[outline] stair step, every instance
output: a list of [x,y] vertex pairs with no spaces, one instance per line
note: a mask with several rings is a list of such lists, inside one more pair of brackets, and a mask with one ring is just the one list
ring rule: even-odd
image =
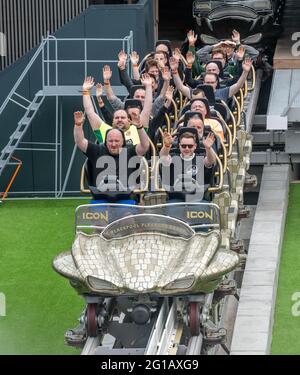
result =
[[26,117],[25,117],[21,119],[18,124],[21,125],[28,125],[31,121],[33,119]]
[[15,140],[20,139],[23,134],[23,132],[21,131],[17,131],[13,134],[12,135],[11,137],[10,135],[10,140]]
[[10,156],[9,154],[4,151],[6,150],[2,150],[0,157],[0,161],[6,162],[10,157]]
[[34,102],[29,105],[29,109],[32,111],[37,111],[35,110],[39,109],[40,105],[40,102]]
[[2,150],[2,154],[4,155],[5,154],[9,154],[15,150],[16,146],[9,146],[11,145],[7,146]]

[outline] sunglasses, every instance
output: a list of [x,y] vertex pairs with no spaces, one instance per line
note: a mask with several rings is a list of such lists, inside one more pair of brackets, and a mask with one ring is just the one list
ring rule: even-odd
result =
[[215,81],[213,82],[205,82],[205,84],[214,84],[218,82]]
[[186,148],[191,149],[195,146],[194,145],[188,144],[180,144],[181,147],[185,149]]

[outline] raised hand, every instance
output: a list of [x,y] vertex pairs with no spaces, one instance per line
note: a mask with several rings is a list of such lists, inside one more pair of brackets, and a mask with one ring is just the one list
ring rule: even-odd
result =
[[101,83],[97,83],[96,86],[96,97],[99,98],[100,96],[100,99],[103,94],[103,87]]
[[174,87],[173,86],[169,86],[166,92],[165,96],[166,100],[165,103],[168,105],[166,106],[170,106],[171,102],[173,98],[174,91]]
[[110,66],[106,65],[103,68],[103,77],[104,81],[110,81],[110,80],[112,76],[112,72]]
[[236,53],[237,60],[242,61],[244,59],[245,51],[245,47],[241,45],[240,45],[237,50]]
[[179,64],[179,60],[175,59],[177,58],[171,57],[169,60],[170,67],[172,71],[178,69]]
[[189,41],[189,46],[195,46],[196,40],[197,42],[197,37],[199,36],[195,35],[194,30],[189,30],[188,34],[187,32],[188,43]]
[[165,81],[169,81],[171,80],[171,76],[170,71],[168,67],[163,67],[161,71],[163,80]]
[[139,127],[141,126],[140,111],[138,108],[133,108],[131,111],[130,115],[131,117],[131,122],[134,126]]
[[181,56],[181,52],[180,52],[179,48],[175,48],[175,50],[173,52],[173,57],[179,62]]
[[119,61],[118,62],[118,67],[122,69],[125,69],[127,60],[127,54],[123,50],[119,52],[118,57]]
[[213,145],[215,141],[215,137],[213,133],[210,132],[207,136],[207,137],[203,139],[203,144],[206,149],[210,149]]
[[250,58],[246,58],[244,61],[242,67],[243,65],[243,71],[247,72],[247,73],[251,70],[252,64],[252,59]]
[[147,86],[152,86],[152,79],[149,74],[145,73],[143,75],[142,73],[141,80],[142,85],[146,87]]
[[75,112],[74,113],[74,124],[77,126],[82,126],[85,120],[85,117],[83,112],[81,111],[77,111]]
[[235,48],[236,47],[236,43],[230,40],[225,40],[223,43],[225,47]]
[[137,52],[135,51],[133,51],[130,56],[131,61],[132,65],[138,65],[139,61],[139,56]]
[[82,88],[83,91],[90,91],[94,85],[94,78],[90,76],[89,76],[85,78]]
[[232,33],[232,41],[236,43],[236,44],[240,44],[240,34],[237,30],[233,30]]
[[173,142],[173,138],[170,133],[166,132],[164,132],[163,135],[163,143],[165,147],[169,148],[171,147]]
[[188,51],[186,55],[186,59],[188,64],[193,65],[195,61],[195,57],[193,53],[190,51]]

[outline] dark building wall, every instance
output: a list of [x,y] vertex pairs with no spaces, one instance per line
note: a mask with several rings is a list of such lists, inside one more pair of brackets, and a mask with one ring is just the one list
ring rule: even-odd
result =
[[[96,5],[91,7],[63,27],[54,34],[57,38],[123,38],[132,30],[134,34],[134,48],[142,56],[153,49],[154,43],[154,26],[152,0],[143,0],[135,5]],[[17,151],[16,156],[22,158],[23,164],[21,171],[12,187],[11,191],[29,191],[54,190],[53,170],[54,166],[54,153],[39,152]],[[23,141],[40,142],[54,142],[55,136],[55,98],[51,97],[45,99]],[[82,97],[66,97],[58,99],[62,106],[63,162],[63,176],[67,169],[74,145],[73,134],[73,112],[82,108]],[[34,49],[0,74],[0,103],[2,103],[33,55]],[[6,145],[23,113],[15,104],[10,103],[5,111],[0,117],[0,150]],[[41,60],[37,60],[32,68],[30,75],[26,77],[18,92],[31,100],[40,87]],[[71,69],[62,67],[59,71],[59,76],[73,85],[80,85],[85,77],[83,71],[75,66]],[[77,151],[75,161],[66,190],[79,191],[79,176],[84,157]],[[117,53],[120,48],[112,44],[106,43],[104,48],[90,50],[95,59],[107,59],[112,60],[117,59]],[[6,186],[13,171],[9,165],[0,178],[0,192]],[[96,64],[91,64],[87,74],[94,75],[97,81],[103,81],[100,75],[101,67]],[[70,47],[63,48],[64,57],[73,56],[78,51]],[[87,136],[94,140],[93,136],[90,132],[88,124],[85,124],[85,131]],[[113,85],[119,85],[118,75],[114,73]]]

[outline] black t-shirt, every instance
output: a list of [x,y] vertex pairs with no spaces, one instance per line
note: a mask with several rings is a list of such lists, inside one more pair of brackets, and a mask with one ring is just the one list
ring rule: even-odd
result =
[[128,186],[128,180],[130,175],[139,169],[141,158],[136,153],[136,146],[130,145],[126,145],[118,155],[111,155],[104,143],[99,145],[89,142],[85,155],[88,157],[92,176],[90,176],[90,184],[98,188],[100,183],[111,181],[115,178],[124,186]]
[[224,87],[226,88],[221,88],[216,90],[215,95],[215,99],[218,100],[222,100],[226,102],[228,101],[229,97],[229,95],[230,87]]
[[[209,168],[205,167],[204,162],[204,155],[194,154],[194,157],[191,159],[183,159],[180,155],[171,152],[170,155],[172,157],[172,161],[170,165],[166,166],[162,164],[160,169],[163,187],[168,191],[168,185],[177,190],[178,186],[180,189],[180,181],[186,181],[188,186],[190,178],[198,182],[197,183],[203,186],[209,185],[211,182],[213,168]],[[185,185],[183,182],[183,187]],[[184,175],[185,177],[181,176]]]

